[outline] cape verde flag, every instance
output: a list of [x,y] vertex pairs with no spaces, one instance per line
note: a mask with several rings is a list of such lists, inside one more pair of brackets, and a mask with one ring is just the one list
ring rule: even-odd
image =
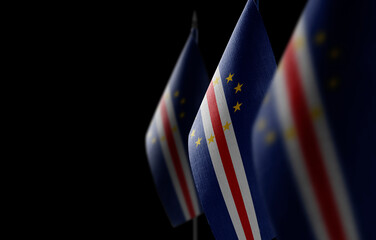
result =
[[147,155],[150,167],[160,198],[172,225],[176,226],[189,220],[200,214],[201,210],[193,180],[187,154],[187,138],[190,128],[200,104],[200,100],[205,93],[209,79],[197,45],[197,29],[193,28],[174,69],[159,103],[149,127],[146,136],[146,145]]
[[287,48],[254,125],[253,140],[256,172],[268,206],[269,213],[278,234],[278,239],[322,239],[339,240],[376,239],[375,223],[376,209],[376,41],[376,1],[311,0],[306,7]]
[[236,26],[205,95],[195,120],[190,131],[188,145],[190,162],[197,190],[206,216],[216,239],[272,239],[274,234],[260,196],[254,173],[251,147],[251,136],[252,124],[275,69],[276,65],[270,44],[260,15],[254,2],[249,0]]

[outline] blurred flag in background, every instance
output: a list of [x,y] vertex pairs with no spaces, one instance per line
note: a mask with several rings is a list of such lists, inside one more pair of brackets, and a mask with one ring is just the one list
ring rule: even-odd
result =
[[193,181],[187,153],[187,141],[190,128],[199,107],[201,100],[205,93],[209,81],[207,73],[197,45],[197,28],[193,27],[187,41],[169,80],[156,110],[146,134],[146,151],[151,171],[161,200],[167,214],[173,226],[181,224],[193,218],[201,213],[200,205],[197,196],[196,190]]
[[268,210],[278,234],[278,239],[326,239],[337,240],[376,239],[375,229],[376,203],[376,44],[376,1],[310,0],[289,43],[255,122],[253,134],[253,144],[256,171],[261,188],[268,206]]

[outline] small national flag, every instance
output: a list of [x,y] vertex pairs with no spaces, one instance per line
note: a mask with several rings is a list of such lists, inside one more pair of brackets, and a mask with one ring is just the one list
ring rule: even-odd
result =
[[254,125],[253,142],[256,172],[268,206],[268,210],[280,240],[289,239],[320,239],[339,240],[376,239],[375,223],[376,209],[376,57],[376,1],[310,0],[288,45]]
[[174,69],[149,126],[146,136],[146,147],[149,164],[160,198],[167,214],[173,226],[181,224],[199,215],[201,211],[189,164],[187,152],[187,137],[191,126],[200,104],[200,100],[204,95],[209,81],[207,73],[196,42],[197,36],[197,30],[194,26]]
[[251,145],[251,135],[252,125],[261,102],[273,75],[276,65],[268,37],[263,25],[261,17],[253,1],[249,0],[236,26],[205,95],[189,135],[189,156],[196,187],[206,216],[216,239],[272,239],[274,235],[257,186],[253,167]]

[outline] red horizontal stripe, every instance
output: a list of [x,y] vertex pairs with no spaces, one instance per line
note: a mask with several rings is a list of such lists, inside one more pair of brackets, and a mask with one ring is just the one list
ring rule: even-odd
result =
[[210,116],[214,132],[217,145],[226,176],[235,204],[246,238],[253,240],[253,236],[250,224],[244,203],[234,169],[224,133],[219,113],[214,91],[213,83],[211,83],[208,89],[206,94],[208,103]]
[[324,163],[323,157],[321,153],[313,124],[311,119],[311,115],[304,94],[302,83],[297,67],[297,62],[292,43],[290,42],[285,54],[284,63],[286,78],[287,93],[295,125],[296,125],[298,138],[303,155],[305,165],[308,171],[309,178],[314,190],[315,195],[319,205],[321,215],[323,216],[325,225],[331,240],[339,240],[346,239],[344,230],[339,213],[330,184],[329,178]]
[[173,135],[171,125],[169,120],[168,115],[166,104],[164,99],[162,99],[161,102],[161,113],[164,130],[169,149],[172,159],[173,164],[179,181],[180,186],[182,190],[185,201],[189,212],[190,218],[193,218],[195,215],[193,205],[186,180],[184,174],[182,166],[180,160],[178,152]]

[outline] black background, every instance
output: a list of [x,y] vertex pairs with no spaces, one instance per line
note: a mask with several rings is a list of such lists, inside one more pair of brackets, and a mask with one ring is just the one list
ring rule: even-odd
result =
[[[84,237],[89,235],[120,239],[192,239],[192,222],[172,228],[156,192],[146,157],[144,142],[145,134],[158,102],[190,31],[193,10],[197,10],[199,31],[199,47],[211,79],[238,19],[247,0],[217,1],[210,0],[200,1],[179,1],[141,1],[103,7],[99,4],[93,7],[84,6],[77,10],[78,21],[71,23],[70,35],[63,40],[68,45],[60,51],[72,53],[68,64],[70,69],[79,69],[71,85],[69,116],[63,119],[70,127],[63,128],[71,141],[63,147],[68,159],[74,158],[67,177],[70,183],[66,190],[70,195],[64,196],[60,214],[69,218],[60,228],[62,232],[79,232],[73,235]],[[307,1],[294,1],[260,0],[260,10],[276,59],[278,63],[303,9]],[[203,215],[199,219],[199,239],[213,239],[210,229]]]

